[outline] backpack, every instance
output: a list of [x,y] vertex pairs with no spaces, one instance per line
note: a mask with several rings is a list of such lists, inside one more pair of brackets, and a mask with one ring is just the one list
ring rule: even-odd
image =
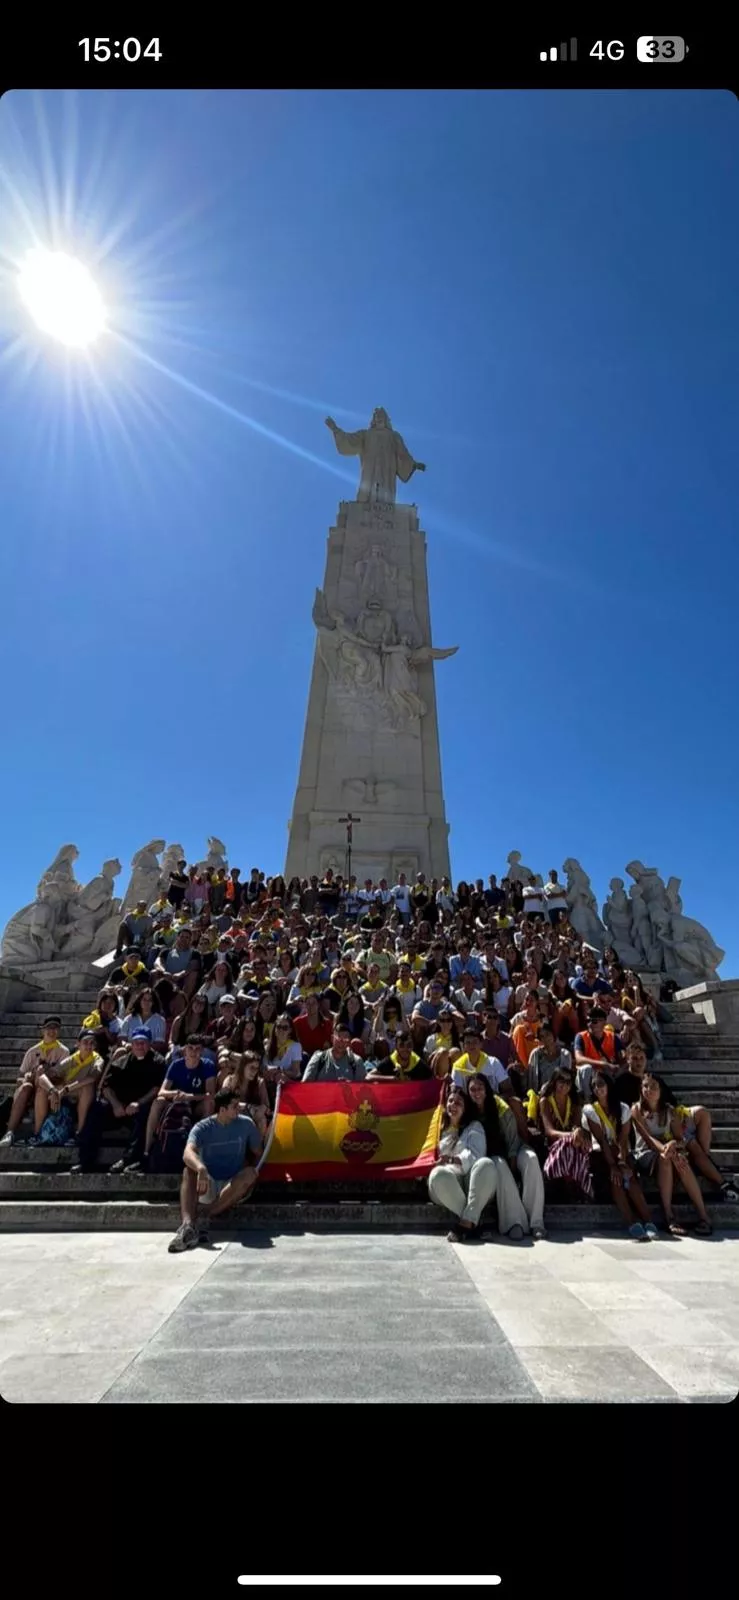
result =
[[149,1171],[153,1173],[179,1174],[183,1166],[184,1151],[192,1125],[191,1107],[181,1102],[170,1102],[166,1106],[158,1125],[149,1156]]
[[74,1135],[75,1121],[74,1113],[69,1103],[63,1102],[57,1112],[51,1112],[46,1116],[38,1135],[39,1144],[46,1146],[63,1146]]

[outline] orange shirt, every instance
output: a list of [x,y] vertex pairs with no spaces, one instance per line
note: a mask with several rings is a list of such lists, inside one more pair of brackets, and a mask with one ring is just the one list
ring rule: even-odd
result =
[[537,1046],[540,1026],[540,1022],[520,1022],[513,1030],[511,1037],[519,1061],[524,1067],[528,1067],[531,1052]]

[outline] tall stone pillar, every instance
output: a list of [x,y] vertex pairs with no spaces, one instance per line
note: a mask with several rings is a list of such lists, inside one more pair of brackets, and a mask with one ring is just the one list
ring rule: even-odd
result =
[[317,635],[298,784],[293,808],[285,874],[289,877],[345,868],[346,830],[340,819],[349,810],[361,819],[354,828],[352,867],[360,882],[366,877],[396,881],[399,871],[439,876],[449,873],[448,825],[445,818],[434,678],[434,659],[455,652],[432,650],[425,535],[419,528],[416,507],[386,499],[367,498],[340,503],[336,526],[330,529],[323,591],[317,591],[313,615]]

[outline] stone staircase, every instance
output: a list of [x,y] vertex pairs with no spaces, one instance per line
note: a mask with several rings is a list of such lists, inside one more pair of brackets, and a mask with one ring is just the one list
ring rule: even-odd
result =
[[[178,1178],[165,1176],[115,1176],[105,1172],[83,1175],[69,1173],[76,1152],[62,1149],[29,1149],[18,1145],[0,1149],[0,1229],[176,1229]],[[439,1230],[446,1224],[428,1200],[425,1180],[379,1183],[259,1184],[253,1200],[223,1224],[226,1229],[334,1226]],[[661,1071],[681,1101],[710,1108],[714,1125],[713,1157],[722,1172],[739,1171],[739,1033],[719,1032],[683,1002],[665,1008],[662,1029],[665,1059]],[[101,984],[98,978],[71,992],[68,988],[47,988],[0,1017],[0,1099],[12,1091],[23,1052],[39,1039],[42,1017],[53,1012],[62,1018],[61,1037],[71,1048],[83,1017],[93,1008]],[[620,1227],[615,1206],[548,1206],[549,1227],[587,1232]],[[709,1214],[716,1228],[739,1228],[739,1205],[709,1200]],[[116,1160],[121,1142],[115,1134],[100,1155],[104,1167]],[[676,1215],[691,1220],[692,1208],[681,1205],[677,1196]],[[702,1185],[712,1198],[716,1190]],[[21,1136],[32,1130],[25,1124]]]

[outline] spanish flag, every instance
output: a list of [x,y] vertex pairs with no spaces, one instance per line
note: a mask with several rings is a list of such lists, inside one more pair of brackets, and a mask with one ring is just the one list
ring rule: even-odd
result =
[[406,1178],[425,1175],[436,1163],[441,1117],[442,1081],[434,1079],[410,1083],[356,1083],[348,1082],[283,1084],[280,1089],[267,1148],[259,1167],[266,1179]]

